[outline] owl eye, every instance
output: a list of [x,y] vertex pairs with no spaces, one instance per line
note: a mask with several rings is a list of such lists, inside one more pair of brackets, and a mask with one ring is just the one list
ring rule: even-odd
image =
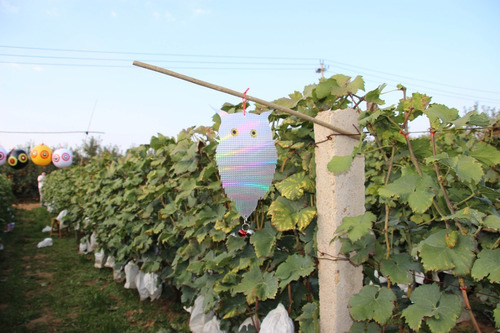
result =
[[46,151],[42,151],[41,156],[43,158],[47,158],[48,156],[48,152]]
[[250,135],[253,137],[257,137],[257,130],[253,129],[250,131]]
[[8,160],[9,165],[13,166],[17,165],[18,160],[14,157],[10,157]]
[[38,154],[38,151],[36,150],[32,150],[31,155],[34,159]]
[[61,157],[57,154],[53,156],[53,160],[56,162],[59,162],[60,158]]
[[233,128],[231,131],[231,135],[233,136],[237,136],[239,132],[238,131],[236,128]]
[[19,161],[23,162],[23,163],[27,161],[28,159],[27,155],[25,154],[20,154],[19,157]]
[[0,153],[0,160],[2,160],[6,157],[5,156],[1,151]]
[[63,153],[62,158],[64,161],[68,161],[70,159],[70,155],[67,153]]

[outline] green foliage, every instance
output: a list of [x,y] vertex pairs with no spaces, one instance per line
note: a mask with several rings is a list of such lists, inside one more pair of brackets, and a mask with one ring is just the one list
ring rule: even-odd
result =
[[394,306],[393,302],[395,301],[396,297],[390,289],[384,288],[380,288],[376,286],[364,286],[360,293],[357,294],[352,297],[349,303],[351,316],[357,321],[373,320],[382,325],[386,323],[389,319],[391,317]]
[[[283,303],[302,332],[318,331],[318,264],[315,240],[317,211],[315,205],[316,175],[313,125],[297,117],[275,112],[270,117],[278,154],[278,161],[273,185],[248,220],[254,233],[249,237],[240,239],[241,217],[223,191],[214,158],[220,117],[215,114],[213,127],[188,128],[172,138],[161,135],[152,138],[150,144],[132,149],[121,157],[104,153],[94,157],[84,166],[76,166],[50,173],[44,193],[55,210],[68,209],[70,222],[81,227],[89,235],[94,232],[101,248],[122,266],[131,260],[140,261],[142,271],[157,272],[163,280],[181,293],[184,305],[191,306],[197,294],[205,295],[205,306],[216,312],[224,329],[234,329],[251,313],[262,318],[279,303]],[[498,136],[478,126],[498,126],[498,119],[472,111],[460,117],[457,110],[431,103],[430,97],[417,93],[402,99],[398,105],[379,109],[385,84],[361,96],[365,88],[362,78],[334,75],[275,102],[312,117],[323,111],[354,107],[359,111],[361,130],[365,131],[353,155],[334,157],[327,167],[332,173],[346,172],[357,154],[365,155],[366,213],[356,217],[345,217],[333,241],[341,241],[341,251],[354,265],[363,265],[366,285],[351,301],[351,314],[355,321],[350,332],[375,332],[390,323],[413,329],[425,326],[433,332],[449,331],[455,324],[457,297],[460,291],[435,284],[431,305],[418,297],[431,292],[415,283],[415,275],[423,276],[431,271],[448,274],[456,286],[458,277],[466,279],[471,291],[482,290],[499,297],[499,289],[492,286],[498,275],[492,264],[497,262],[497,253],[499,245]],[[428,117],[432,135],[415,138],[408,135],[408,123],[420,117]],[[478,311],[499,317],[492,299],[486,298]],[[241,105],[226,104],[221,108],[230,113],[241,112]],[[359,110],[362,101],[368,102],[368,110]],[[263,106],[257,105],[255,113],[265,111]],[[381,278],[375,278],[375,269]]]
[[12,191],[12,184],[9,178],[1,174],[0,175],[0,230],[3,230],[5,224],[9,223],[13,221],[14,214],[12,206],[14,202],[14,195]]
[[458,296],[442,293],[437,283],[428,285],[423,285],[415,289],[411,297],[412,305],[402,311],[402,315],[405,319],[411,329],[418,331],[421,327],[424,318],[432,332],[449,332],[455,325],[456,320],[459,316],[461,312],[461,303]]

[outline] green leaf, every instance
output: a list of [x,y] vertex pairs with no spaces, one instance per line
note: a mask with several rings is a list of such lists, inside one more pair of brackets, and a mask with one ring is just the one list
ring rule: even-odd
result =
[[497,248],[493,250],[487,249],[483,249],[478,255],[478,259],[474,263],[472,268],[471,275],[475,280],[480,280],[486,277],[493,283],[500,283],[500,249]]
[[433,129],[437,129],[445,126],[458,118],[459,114],[458,110],[453,108],[451,109],[444,105],[440,104],[433,104],[426,110],[424,112],[429,118],[431,125]]
[[415,174],[405,174],[391,183],[384,186],[379,189],[379,194],[383,197],[389,198],[393,196],[397,198],[401,198],[402,202],[407,202],[414,212],[419,213],[424,213],[432,204],[433,199],[435,195],[433,190],[434,184],[432,177],[426,174],[422,176]]
[[333,83],[329,80],[324,80],[326,81],[321,82],[317,85],[315,90],[316,98],[318,99],[322,99],[330,95],[331,93]]
[[412,275],[411,270],[415,268],[410,256],[411,255],[401,253],[392,255],[389,259],[382,260],[381,265],[381,273],[385,276],[389,278],[392,283],[409,284],[412,282]]
[[495,327],[500,327],[500,302],[495,309],[493,313],[494,314],[495,322]]
[[385,324],[392,314],[394,307],[393,303],[396,299],[395,294],[389,288],[381,288],[371,285],[369,285],[362,288],[361,292],[351,297],[349,303],[351,316],[357,321],[368,320],[374,320],[380,324]]
[[278,290],[278,281],[276,277],[274,277],[274,272],[262,272],[259,266],[253,265],[247,273],[243,274],[243,278],[240,284],[233,288],[233,294],[243,292],[246,296],[247,304],[253,304],[256,300],[263,301],[267,299],[274,299]]
[[317,303],[306,303],[302,308],[302,313],[297,319],[299,322],[300,328],[299,333],[320,333],[319,318],[319,308]]
[[354,322],[349,331],[349,333],[379,333],[382,331],[380,326],[377,324],[373,322]]
[[458,156],[455,169],[458,177],[467,182],[471,182],[478,183],[481,179],[484,174],[481,164],[478,163],[477,160],[469,156]]
[[331,160],[327,165],[328,170],[333,173],[336,174],[340,174],[340,173],[348,171],[351,167],[353,159],[353,155],[348,155],[346,156],[333,156]]
[[372,223],[376,220],[376,216],[370,212],[363,213],[365,214],[354,217],[344,217],[341,225],[337,228],[336,233],[342,235],[346,235],[351,241],[355,242],[359,240],[364,236],[370,232],[372,228]]
[[303,195],[305,191],[314,192],[315,188],[315,182],[304,172],[302,172],[293,174],[282,181],[275,184],[276,187],[284,197],[290,200],[295,200],[300,199]]
[[305,229],[312,221],[316,215],[316,209],[312,207],[304,207],[304,201],[291,201],[283,197],[279,197],[274,201],[272,202],[267,213],[271,216],[271,222],[276,229],[281,232],[298,228],[301,231]]
[[365,96],[365,99],[367,102],[371,102],[376,104],[381,105],[385,104],[385,101],[380,98],[382,91],[386,86],[386,84],[382,84],[377,88],[373,90],[368,92]]
[[360,76],[356,76],[356,78],[348,83],[347,87],[347,91],[352,94],[354,94],[359,90],[365,90],[364,81],[362,77]]
[[273,255],[273,249],[275,245],[277,232],[270,223],[265,223],[263,230],[258,230],[251,236],[250,241],[254,246],[257,257],[269,257]]
[[419,244],[420,256],[425,270],[439,271],[443,271],[452,269],[455,275],[462,276],[467,275],[470,271],[473,261],[475,257],[474,252],[476,245],[474,240],[471,235],[465,235],[459,234],[457,242],[453,248],[449,248],[446,243],[446,235],[448,231],[444,229],[433,234],[424,240]]
[[484,220],[483,222],[486,227],[492,229],[496,231],[499,231],[500,229],[500,217],[499,217],[496,215],[488,215]]
[[456,321],[460,314],[462,306],[458,296],[445,294],[440,291],[438,284],[427,284],[416,288],[410,298],[413,304],[401,312],[410,328],[416,331],[420,329],[423,320],[426,320],[432,332],[449,332],[455,325]]
[[276,271],[276,277],[281,280],[278,287],[282,288],[286,287],[290,282],[295,281],[302,277],[310,275],[314,271],[315,267],[314,261],[308,255],[303,256],[298,254],[295,254],[288,257],[287,260],[279,265]]
[[500,151],[493,146],[483,142],[479,142],[475,145],[475,149],[470,152],[468,155],[480,161],[488,166],[494,166],[500,163]]

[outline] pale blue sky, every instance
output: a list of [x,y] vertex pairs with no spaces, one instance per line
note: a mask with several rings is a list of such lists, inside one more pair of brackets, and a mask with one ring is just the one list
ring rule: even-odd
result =
[[[353,76],[363,75],[368,90],[386,82],[390,91],[400,82],[412,92],[417,91],[433,96],[433,101],[463,110],[475,103],[500,108],[500,1],[400,1],[336,1],[305,0],[299,1],[155,0],[147,1],[115,0],[0,0],[0,131],[102,131],[103,144],[117,144],[123,149],[147,142],[157,133],[175,137],[181,129],[196,125],[212,125],[213,110],[225,102],[240,103],[238,98],[133,66],[132,60],[140,60],[242,92],[249,87],[249,95],[268,100],[278,99],[319,80],[317,72],[321,58],[328,67],[326,77],[339,73]],[[71,146],[80,145],[86,134],[0,134],[0,144],[7,149],[29,142]],[[387,103],[394,104],[401,96],[398,92],[385,95]]]

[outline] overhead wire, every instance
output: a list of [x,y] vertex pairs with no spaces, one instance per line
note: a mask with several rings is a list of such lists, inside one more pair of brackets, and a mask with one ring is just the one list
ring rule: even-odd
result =
[[[158,59],[142,60],[151,63],[168,64],[168,68],[187,70],[226,70],[243,71],[250,70],[273,71],[310,71],[317,66],[317,58],[305,57],[252,56],[195,54],[114,51],[100,50],[31,47],[20,46],[0,45],[0,49],[13,49],[33,51],[96,54],[112,54],[117,55],[162,57]],[[500,91],[491,91],[482,89],[463,87],[455,85],[406,76],[364,67],[345,63],[329,59],[325,59],[327,66],[352,73],[361,74],[368,81],[378,79],[386,83],[395,85],[402,82],[413,89],[422,89],[427,92],[436,95],[461,99],[479,101],[486,103],[500,104],[500,98],[496,98],[495,95],[500,95]],[[117,58],[88,57],[35,54],[18,54],[0,53],[0,64],[13,64],[43,66],[53,66],[111,68],[130,68],[129,65],[115,64],[122,62],[129,62],[133,59]],[[5,57],[55,60],[58,62],[40,62],[6,61]],[[64,60],[71,60],[84,61],[84,63],[69,63]],[[181,57],[190,59],[166,59],[166,57]],[[474,92],[479,95],[470,94]]]

